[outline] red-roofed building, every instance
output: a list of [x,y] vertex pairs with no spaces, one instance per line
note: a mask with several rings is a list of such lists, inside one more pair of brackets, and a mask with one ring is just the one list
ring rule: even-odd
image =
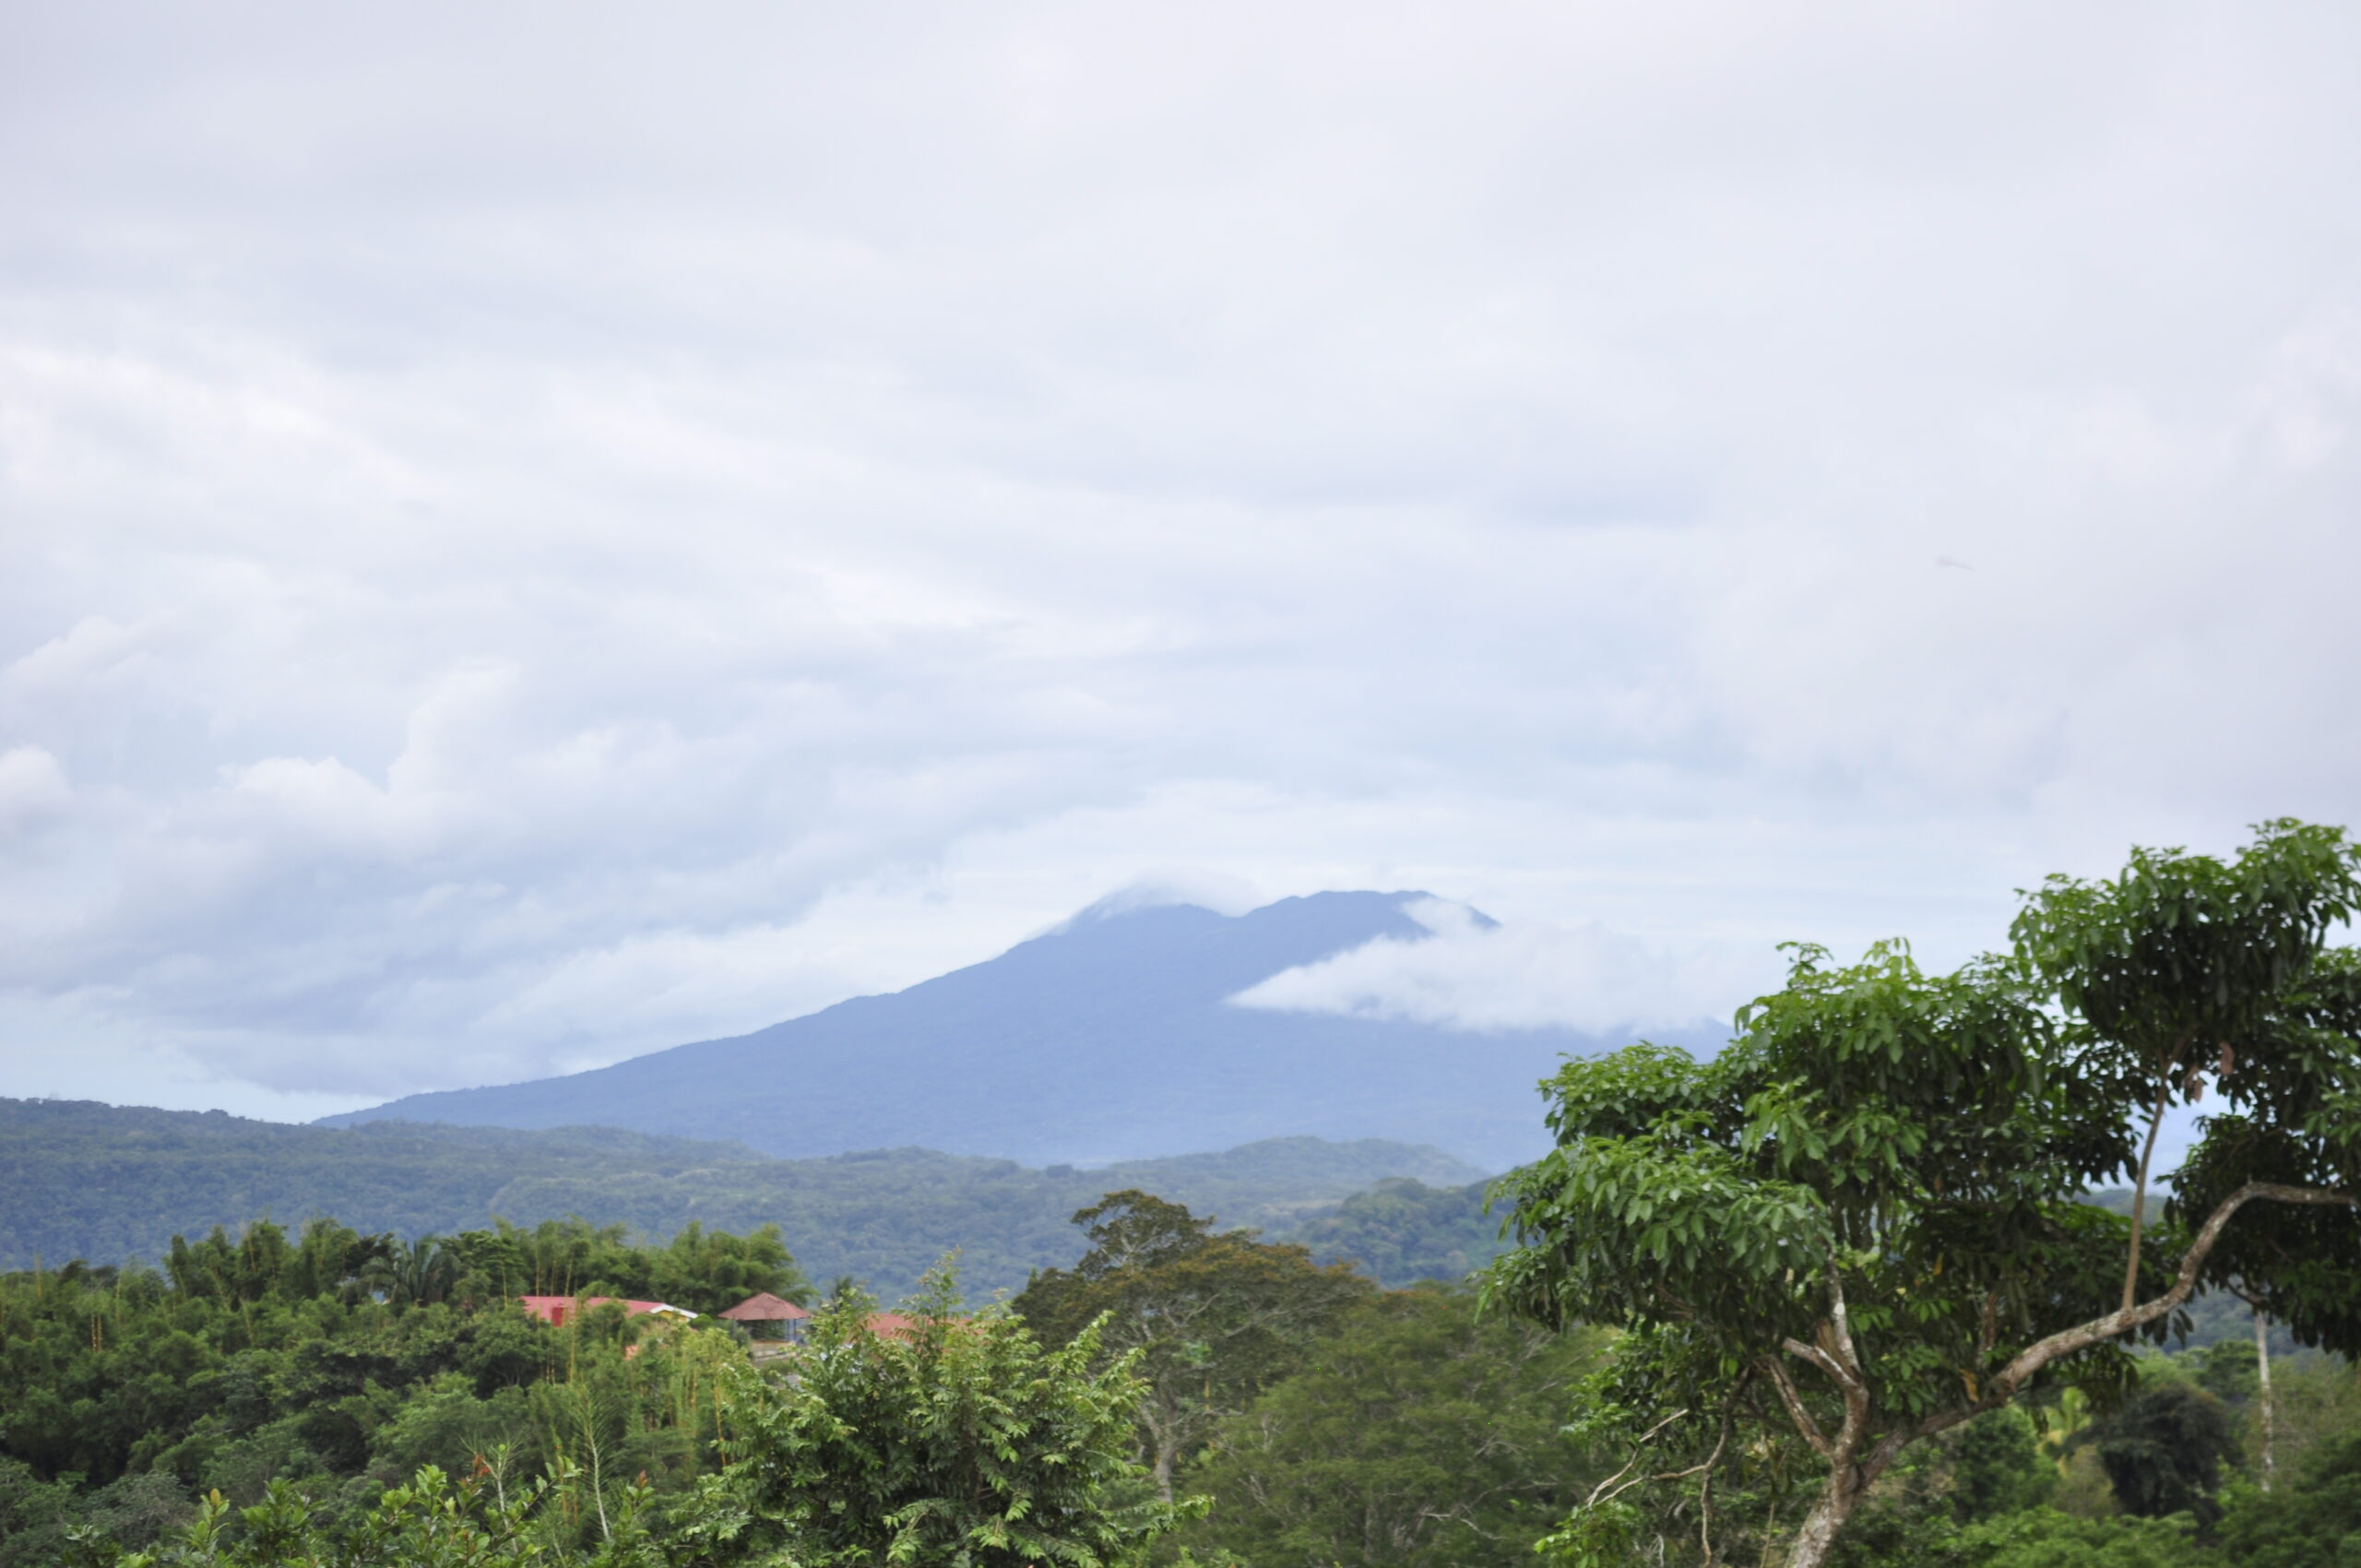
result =
[[[616,1299],[604,1297],[574,1298],[562,1296],[526,1295],[518,1298],[528,1313],[554,1326],[564,1326],[577,1306],[587,1310],[605,1304]],[[661,1301],[625,1300],[621,1302],[627,1315],[659,1314],[673,1321],[690,1321],[700,1314]]]

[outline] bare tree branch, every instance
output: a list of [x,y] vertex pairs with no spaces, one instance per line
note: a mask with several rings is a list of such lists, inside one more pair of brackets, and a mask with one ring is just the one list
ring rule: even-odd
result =
[[[1762,1365],[1800,1434],[1821,1456],[1833,1462],[1835,1456],[1835,1449],[1802,1404],[1799,1395],[1783,1366],[1773,1357],[1763,1357]],[[1793,1348],[1797,1343],[1791,1340],[1787,1343]]]
[[1994,1376],[1991,1386],[2003,1401],[2013,1394],[2047,1363],[2119,1336],[2177,1309],[2192,1293],[2202,1266],[2232,1217],[2248,1202],[2260,1200],[2303,1205],[2361,1209],[2361,1200],[2340,1192],[2266,1182],[2248,1182],[2223,1200],[2203,1223],[2184,1257],[2173,1288],[2147,1303],[2123,1308],[2081,1325],[2056,1333],[2023,1349]]
[[1646,1444],[1666,1428],[1690,1413],[1685,1408],[1661,1419],[1638,1439],[1632,1457],[1623,1467],[1598,1484],[1584,1506],[1593,1507],[1619,1494],[1623,1491],[1655,1478],[1640,1476],[1622,1487],[1614,1486],[1639,1465]]
[[1834,1354],[1842,1360],[1847,1369],[1857,1370],[1859,1359],[1851,1335],[1848,1312],[1842,1285],[1842,1277],[1832,1242],[1829,1260],[1828,1289],[1831,1304],[1831,1314],[1828,1323]]
[[1714,1568],[1717,1557],[1711,1533],[1713,1521],[1712,1489],[1714,1467],[1727,1445],[1733,1426],[1734,1400],[1724,1408],[1720,1429],[1715,1446],[1701,1468],[1703,1472],[1699,1491],[1700,1508],[1700,1540],[1703,1568]]
[[1836,1383],[1842,1390],[1849,1391],[1859,1386],[1858,1379],[1852,1371],[1823,1348],[1788,1337],[1782,1340],[1782,1348],[1788,1353],[1806,1360],[1816,1367]]

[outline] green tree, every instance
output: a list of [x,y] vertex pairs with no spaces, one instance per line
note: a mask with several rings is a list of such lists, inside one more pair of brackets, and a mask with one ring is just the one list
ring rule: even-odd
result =
[[858,1298],[831,1302],[813,1318],[791,1379],[771,1384],[751,1370],[737,1374],[728,1398],[729,1465],[723,1475],[706,1479],[677,1538],[686,1561],[708,1564],[789,1562],[813,1568],[1011,1568],[1037,1564],[1118,1568],[1177,1523],[1184,1509],[1148,1498],[1141,1468],[1132,1461],[1131,1412],[1141,1394],[1130,1356],[1094,1372],[1100,1348],[1095,1324],[1058,1349],[1044,1349],[1023,1321],[1001,1308],[965,1317],[947,1265],[931,1277],[927,1294],[904,1307],[908,1328],[881,1333]]
[[[1965,1528],[1904,1562],[1928,1568],[2206,1568],[2221,1559],[2194,1541],[2191,1522],[2186,1517],[2160,1520],[2131,1516],[2089,1519],[2072,1517],[2045,1507],[2004,1515]],[[2239,1568],[2248,1565],[2234,1558]]]
[[1102,1318],[1101,1341],[1109,1356],[1133,1358],[1143,1387],[1136,1412],[1143,1447],[1160,1496],[1169,1501],[1179,1460],[1203,1445],[1216,1423],[1299,1364],[1312,1343],[1349,1306],[1375,1289],[1347,1264],[1317,1265],[1305,1246],[1260,1242],[1252,1230],[1213,1231],[1213,1221],[1145,1193],[1126,1189],[1074,1214],[1093,1245],[1073,1270],[1038,1271],[1011,1304],[1050,1344],[1065,1344]]
[[808,1302],[813,1289],[785,1245],[778,1226],[765,1223],[742,1235],[709,1230],[692,1220],[662,1246],[633,1245],[623,1225],[595,1227],[575,1216],[564,1220],[546,1220],[528,1230],[499,1219],[492,1229],[463,1231],[445,1243],[427,1237],[408,1250],[389,1239],[388,1258],[373,1278],[433,1273],[435,1292],[479,1290],[488,1295],[606,1295],[632,1299],[657,1298],[701,1313],[716,1313],[765,1290],[800,1303]]
[[[1731,1047],[1710,1064],[1646,1044],[1564,1068],[1548,1086],[1558,1147],[1501,1185],[1522,1244],[1491,1271],[1490,1294],[1553,1324],[1586,1321],[1623,1325],[1615,1407],[1629,1435],[1648,1440],[1630,1480],[1709,1486],[1734,1422],[1777,1410],[1821,1467],[1819,1494],[1785,1556],[1789,1568],[1818,1568],[1866,1493],[1911,1445],[2048,1383],[2113,1396],[2129,1383],[2128,1337],[2160,1337],[2201,1280],[2231,1277],[2308,1342],[2361,1348],[2361,1245],[2351,1160],[2361,1134],[2361,968],[2322,943],[2361,896],[2355,853],[2340,830],[2279,822],[2229,863],[2172,851],[2137,851],[2120,878],[2094,884],[2054,878],[2026,899],[2010,957],[1981,959],[1947,977],[1922,973],[1901,944],[1881,944],[1850,968],[1800,946],[1786,988],[1746,1007]],[[2143,1187],[2165,1089],[2193,1098],[2210,1084],[2228,1100],[2185,1166],[2159,1234],[2080,1201],[2092,1183],[2130,1171]],[[1576,1560],[1606,1561],[1625,1550],[1635,1526],[1631,1503],[1608,1490],[1579,1509],[1559,1542]],[[2224,1249],[2232,1218],[2256,1202],[2284,1207]]]
[[[2268,1136],[2298,1140],[2325,1087],[2350,1090],[2352,964],[2322,955],[2327,929],[2350,916],[2361,896],[2355,856],[2342,830],[2282,821],[2262,826],[2250,848],[2230,861],[2168,849],[2135,849],[2120,877],[2095,882],[2054,875],[2027,897],[2011,930],[2018,956],[2048,984],[2069,1020],[2061,1044],[2083,1087],[2106,1093],[2114,1116],[2143,1119],[2120,1304],[2129,1313],[2137,1301],[2146,1192],[2157,1134],[2174,1098],[2201,1099],[2210,1074],[2231,1096],[2265,1112]],[[2219,1139],[2216,1153],[2228,1158],[2243,1138]]]
[[658,1298],[701,1313],[718,1313],[753,1295],[765,1292],[803,1306],[810,1304],[814,1289],[795,1264],[776,1224],[765,1224],[743,1235],[707,1231],[693,1219],[650,1257],[649,1285]]
[[2145,1389],[2090,1431],[2118,1503],[2127,1514],[2153,1518],[2187,1512],[2209,1525],[2221,1516],[2212,1496],[2219,1485],[2222,1462],[2236,1456],[2236,1443],[2232,1423],[2218,1398],[2186,1383],[2167,1382]]
[[1190,1481],[1213,1500],[1210,1514],[1188,1528],[1182,1541],[1202,1550],[1228,1550],[1257,1564],[1356,1562],[1373,1568],[1444,1568],[1516,1561],[1575,1503],[1585,1458],[1564,1430],[1576,1385],[1595,1360],[1602,1335],[1557,1336],[1504,1315],[1479,1318],[1472,1292],[1430,1287],[1381,1295],[1354,1308],[1334,1335],[1320,1341],[1303,1369],[1279,1382],[1218,1430],[1212,1456]]
[[1971,1523],[2024,1510],[2046,1502],[2055,1489],[2056,1470],[2042,1455],[2032,1419],[2021,1408],[2010,1407],[1987,1411],[1962,1428],[1952,1459],[1952,1511],[1959,1521]]
[[[180,1538],[150,1550],[113,1557],[100,1551],[92,1561],[113,1561],[118,1568],[520,1568],[528,1563],[552,1561],[528,1520],[539,1493],[504,1503],[484,1496],[473,1479],[456,1483],[430,1466],[405,1484],[390,1488],[350,1526],[339,1528],[324,1519],[313,1498],[288,1480],[274,1481],[261,1502],[241,1510],[231,1507],[217,1492],[203,1501]],[[661,1563],[634,1508],[623,1530],[595,1552],[563,1558],[588,1568],[660,1568]]]
[[2361,1558],[2361,1430],[2349,1430],[2324,1439],[2302,1457],[2273,1492],[2234,1492],[2220,1533],[2221,1559],[2243,1568],[2343,1568]]
[[358,1281],[373,1292],[398,1303],[444,1301],[459,1280],[460,1255],[439,1238],[428,1234],[408,1244],[391,1237],[380,1238],[380,1244],[358,1270]]

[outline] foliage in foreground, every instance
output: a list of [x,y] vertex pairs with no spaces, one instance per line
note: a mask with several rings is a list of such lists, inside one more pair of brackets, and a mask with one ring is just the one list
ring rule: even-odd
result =
[[[1786,987],[1742,1010],[1732,1046],[1708,1064],[1646,1044],[1565,1068],[1548,1085],[1558,1148],[1502,1183],[1523,1246],[1493,1265],[1490,1298],[1553,1324],[1604,1323],[1625,1330],[1588,1430],[1626,1444],[1631,1463],[1584,1502],[1552,1543],[1572,1563],[1618,1562],[1672,1513],[1711,1559],[1715,1487],[1734,1477],[1760,1503],[1734,1519],[1755,1554],[1778,1538],[1786,1568],[1827,1562],[1853,1516],[1916,1445],[2021,1397],[2066,1389],[2107,1404],[2130,1382],[2130,1340],[2163,1337],[2201,1283],[2236,1289],[2308,1344],[2361,1348],[2361,956],[2325,948],[2326,932],[2361,904],[2361,862],[2341,830],[2272,823],[2235,861],[2142,849],[2113,882],[2054,879],[2026,897],[2011,954],[1928,976],[1894,943],[1847,967],[1799,947]],[[2173,1099],[2211,1089],[2227,1100],[2183,1166],[2165,1224],[2142,1239],[2155,1128]],[[2081,1201],[2093,1182],[2131,1175],[2131,1214],[2120,1218]],[[1809,1510],[1788,1531],[1775,1526],[1782,1491],[1808,1478]]]
[[974,1568],[1056,1563],[1087,1568],[1128,1562],[1189,1510],[1152,1496],[1133,1456],[1132,1413],[1143,1391],[1133,1353],[1097,1370],[1099,1325],[1090,1324],[1067,1345],[1045,1350],[1023,1321],[1002,1308],[963,1317],[947,1271],[905,1310],[913,1321],[906,1331],[878,1332],[856,1298],[832,1304],[815,1318],[791,1379],[777,1384],[742,1373],[725,1404],[730,1467],[702,1487],[685,1514],[681,1540],[694,1562],[789,1561],[813,1568],[860,1568],[882,1563],[957,1563]]
[[664,1247],[640,1247],[578,1221],[404,1242],[319,1220],[295,1238],[267,1222],[172,1245],[164,1272],[81,1266],[0,1278],[0,1563],[52,1562],[69,1526],[96,1524],[125,1544],[141,1545],[187,1512],[189,1497],[219,1491],[232,1510],[260,1503],[273,1480],[298,1481],[326,1518],[350,1520],[424,1465],[465,1476],[481,1455],[503,1454],[514,1476],[555,1476],[575,1466],[603,1490],[643,1473],[658,1491],[677,1491],[719,1462],[714,1401],[720,1369],[744,1358],[727,1324],[710,1321],[674,1330],[611,1305],[575,1314],[562,1331],[528,1316],[512,1298],[522,1292],[676,1296],[706,1307],[751,1293],[809,1294],[774,1231],[741,1237],[690,1229]]
[[569,1456],[529,1482],[510,1476],[504,1453],[479,1458],[457,1481],[431,1465],[356,1512],[326,1504],[314,1490],[283,1478],[267,1483],[258,1503],[236,1509],[216,1491],[199,1503],[193,1521],[148,1550],[122,1552],[89,1527],[67,1529],[51,1559],[133,1568],[504,1568],[529,1563],[592,1568],[726,1568],[756,1563],[837,1568],[895,1563],[966,1568],[1123,1568],[1192,1510],[1156,1499],[1132,1453],[1132,1413],[1141,1391],[1127,1360],[1093,1371],[1098,1348],[1095,1325],[1061,1349],[1043,1349],[1022,1322],[1002,1309],[964,1316],[947,1269],[897,1324],[881,1328],[867,1300],[849,1293],[813,1319],[810,1343],[773,1379],[740,1360],[721,1371],[715,1414],[724,1464],[667,1499],[643,1477],[611,1485]]

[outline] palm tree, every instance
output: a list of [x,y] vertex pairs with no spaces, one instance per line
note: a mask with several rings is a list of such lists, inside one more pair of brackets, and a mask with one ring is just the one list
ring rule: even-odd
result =
[[459,1263],[456,1253],[438,1237],[427,1233],[406,1244],[397,1239],[365,1265],[361,1277],[373,1293],[396,1305],[429,1303],[444,1300],[457,1281]]

